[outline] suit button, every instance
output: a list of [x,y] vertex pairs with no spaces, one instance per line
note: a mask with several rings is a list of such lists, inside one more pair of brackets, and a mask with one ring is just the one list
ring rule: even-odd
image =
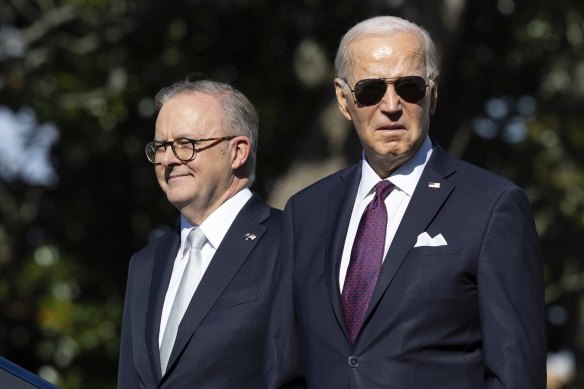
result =
[[354,368],[358,366],[359,365],[359,361],[358,357],[354,356],[350,356],[348,359],[348,365]]

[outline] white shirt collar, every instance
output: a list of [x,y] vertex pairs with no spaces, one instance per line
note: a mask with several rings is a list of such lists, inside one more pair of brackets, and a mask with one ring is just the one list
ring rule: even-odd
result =
[[[243,207],[252,196],[252,192],[248,188],[244,188],[237,193],[222,204],[206,218],[200,226],[208,241],[212,245],[214,249],[217,249],[237,215]],[[182,214],[180,219],[181,237],[180,253],[184,251],[187,238],[189,233],[193,227]]]
[[[411,159],[407,161],[393,172],[388,179],[391,182],[399,189],[411,197],[420,178],[423,170],[432,153],[432,143],[427,135],[424,141],[416,153]],[[361,200],[371,193],[375,185],[382,180],[372,168],[363,154],[362,167],[362,172],[360,184],[357,195],[357,199]]]

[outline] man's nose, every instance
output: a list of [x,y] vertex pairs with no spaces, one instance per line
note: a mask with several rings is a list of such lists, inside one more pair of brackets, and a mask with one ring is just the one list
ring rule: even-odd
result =
[[380,106],[383,111],[390,112],[397,112],[401,110],[401,101],[395,90],[393,83],[388,83],[386,91],[381,101]]
[[180,164],[181,162],[176,156],[173,151],[171,146],[167,146],[163,153],[160,161],[160,165],[164,166],[168,166],[176,164]]

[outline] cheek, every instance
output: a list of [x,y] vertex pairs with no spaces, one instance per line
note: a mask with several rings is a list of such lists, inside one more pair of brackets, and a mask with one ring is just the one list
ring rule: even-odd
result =
[[165,174],[165,170],[164,168],[160,166],[156,166],[155,169],[155,175],[158,182],[160,186],[164,188],[166,185]]
[[411,106],[407,113],[408,120],[410,124],[419,128],[416,128],[417,132],[422,131],[424,124],[428,122],[429,115],[427,113],[428,107],[424,105],[420,106]]
[[355,108],[351,113],[351,119],[353,122],[353,126],[360,131],[367,131],[370,124],[375,111],[364,108],[359,109]]

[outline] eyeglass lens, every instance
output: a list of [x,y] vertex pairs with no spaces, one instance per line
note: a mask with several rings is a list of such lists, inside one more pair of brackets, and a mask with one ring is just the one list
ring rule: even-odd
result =
[[424,97],[426,92],[426,82],[422,77],[416,76],[401,77],[391,81],[384,79],[367,79],[358,81],[355,85],[354,93],[358,103],[364,106],[370,106],[376,104],[381,101],[386,92],[389,83],[393,84],[397,95],[407,102],[414,103],[418,101]]
[[167,147],[171,147],[173,152],[178,159],[182,161],[188,161],[193,159],[195,155],[195,150],[193,142],[188,139],[178,138],[171,142],[152,142],[147,144],[146,149],[146,154],[149,161],[153,163],[160,163],[163,157]]

